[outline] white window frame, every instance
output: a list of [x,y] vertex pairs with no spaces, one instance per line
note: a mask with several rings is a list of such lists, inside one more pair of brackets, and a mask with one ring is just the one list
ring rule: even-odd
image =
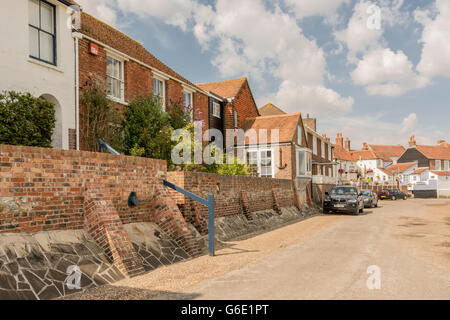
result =
[[323,141],[321,141],[321,156],[324,160],[325,158],[325,142]]
[[331,161],[332,159],[332,147],[330,143],[328,146],[328,160]]
[[236,111],[237,110],[233,110],[233,114],[234,126],[236,129],[238,126],[238,115]]
[[[304,149],[296,148],[296,176],[299,177],[311,176],[312,172],[312,158],[310,150],[306,149]],[[300,171],[300,155],[301,153],[304,157],[304,170],[305,174],[301,174]]]
[[[108,98],[112,100],[120,103],[124,103],[125,101],[125,80],[124,82],[125,76],[124,67],[125,59],[124,59],[119,56],[107,51],[107,59],[109,58],[117,61],[121,64],[120,65],[121,78],[117,78],[110,75],[108,75],[108,68],[106,64],[106,77],[112,78],[116,80],[120,81],[120,98],[112,95],[108,93]],[[108,84],[108,79],[107,82]]]
[[[166,82],[167,78],[166,78],[154,73],[153,76],[152,83],[153,81],[153,93],[155,96],[159,96],[160,100],[162,101],[161,105],[164,112],[166,111]],[[155,92],[154,80],[158,81],[160,81],[162,85],[162,95],[161,93],[157,94]]]
[[212,104],[212,115],[217,118],[221,119],[221,107],[220,103],[219,103],[215,101],[213,101]]
[[316,149],[318,149],[317,146],[317,136],[316,138],[313,134],[313,154],[316,155],[317,155],[318,150]]
[[441,160],[435,160],[435,170],[437,171],[441,171],[442,169],[442,165]]
[[444,163],[444,171],[450,171],[450,160],[445,160]]
[[[185,114],[187,111],[187,109],[190,105],[192,108],[192,110],[190,110],[190,116],[192,121],[194,121],[193,117],[194,113],[194,106],[193,99],[194,101],[193,91],[188,90],[184,89],[183,92],[183,100],[184,110]],[[185,95],[186,95],[189,97],[189,101],[186,101],[185,99]]]
[[[263,152],[271,151],[271,170],[272,174],[271,178],[275,178],[275,168],[274,149],[272,148],[252,148],[246,150],[245,155],[246,159],[246,163],[248,163],[248,153],[256,153],[257,155],[256,163],[258,170],[258,176],[261,177],[261,169],[262,165],[261,154]],[[263,176],[266,177],[270,177],[268,176]]]

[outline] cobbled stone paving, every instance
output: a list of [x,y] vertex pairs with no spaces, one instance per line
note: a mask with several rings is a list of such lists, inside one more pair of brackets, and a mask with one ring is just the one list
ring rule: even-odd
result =
[[[29,241],[18,248],[15,244],[0,245],[0,300],[22,300],[51,299],[82,291],[99,285],[110,284],[124,278],[121,272],[109,262],[102,250],[93,242],[77,243],[52,243],[45,250],[40,244]],[[80,274],[79,289],[75,288],[70,289],[67,283],[71,266],[77,266],[81,272]]]

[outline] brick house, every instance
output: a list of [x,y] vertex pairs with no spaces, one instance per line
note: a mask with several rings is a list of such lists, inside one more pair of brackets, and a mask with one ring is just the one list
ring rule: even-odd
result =
[[247,78],[241,78],[232,80],[197,84],[198,87],[210,94],[211,99],[216,99],[220,96],[222,98],[224,110],[222,111],[223,117],[221,123],[224,129],[234,129],[241,128],[247,119],[259,116],[259,114],[253,95],[248,82]]
[[336,173],[338,180],[338,184],[356,184],[358,179],[358,167],[356,162],[350,150],[350,141],[347,137],[346,141],[347,143],[344,148],[344,139],[342,133],[338,133],[336,138],[336,142],[334,146],[333,158],[336,164]]
[[450,144],[443,140],[439,141],[437,145],[417,145],[414,136],[411,136],[409,143],[409,148],[398,158],[398,163],[417,162],[420,169],[421,168],[428,168],[432,171],[443,172],[450,172]]
[[[107,88],[109,99],[115,102],[115,108],[120,111],[124,111],[129,102],[136,98],[148,95],[152,93],[160,97],[164,109],[171,104],[180,104],[186,107],[193,106],[195,111],[195,120],[204,122],[204,130],[209,129],[210,99],[217,99],[221,104],[223,99],[219,96],[206,92],[170,68],[150,53],[139,43],[105,23],[86,13],[81,12],[81,28],[73,35],[77,40],[79,77],[78,82],[80,87],[88,83],[92,78],[104,80]],[[80,135],[82,136],[85,128],[84,124],[80,121]],[[80,149],[86,149],[82,139],[78,138]],[[80,105],[80,114],[84,113],[84,107]]]
[[[257,169],[258,176],[265,177],[294,180],[298,178],[306,178],[311,179],[312,166],[311,165],[311,154],[306,137],[301,115],[299,112],[294,114],[288,114],[272,116],[262,116],[253,118],[249,118],[244,122],[243,127],[246,136],[243,144],[237,144],[237,149],[245,149],[244,157],[247,163],[254,165]],[[254,130],[255,135],[255,139],[251,139],[250,130]],[[273,130],[278,130],[278,136]]]

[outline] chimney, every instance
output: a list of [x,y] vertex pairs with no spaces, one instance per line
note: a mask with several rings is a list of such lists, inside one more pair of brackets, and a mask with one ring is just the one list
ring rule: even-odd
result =
[[350,139],[347,137],[345,141],[345,149],[348,151],[350,151],[351,147],[350,149]]
[[409,145],[411,147],[416,147],[416,145],[415,136],[411,136],[410,138]]
[[365,142],[363,144],[363,150],[369,150],[368,144]]
[[343,142],[343,140],[342,133],[338,133],[336,139],[336,145],[342,148],[344,147]]
[[437,144],[438,142],[438,145],[448,145],[446,141],[444,140],[438,140]]
[[305,125],[314,131],[316,131],[316,118],[311,118],[310,119],[309,114],[307,114],[307,118],[303,120],[304,125]]

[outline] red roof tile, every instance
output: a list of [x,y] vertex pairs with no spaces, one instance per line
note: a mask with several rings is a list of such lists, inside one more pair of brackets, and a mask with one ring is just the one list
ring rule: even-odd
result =
[[432,171],[432,173],[437,175],[440,176],[450,176],[450,172],[442,171]]
[[[272,116],[263,116],[254,118],[250,118],[246,120],[243,126],[244,131],[252,129],[256,130],[258,135],[260,129],[267,129],[267,136],[268,143],[287,142],[291,142],[294,140],[301,117],[301,113],[294,113],[296,114],[291,114]],[[269,131],[272,129],[279,129],[279,141],[272,140],[271,132]],[[247,140],[246,145],[252,142]]]
[[350,151],[353,161],[364,160],[381,159],[377,157],[377,155],[371,150],[357,150],[353,151]]
[[392,156],[393,157],[400,157],[406,150],[403,146],[399,145],[369,145],[370,150],[372,150],[379,159],[382,159],[386,161],[391,161]]
[[440,160],[450,160],[450,145],[446,144],[443,144],[435,146],[431,146],[419,145],[415,148],[419,151],[429,159]]
[[412,173],[410,173],[415,175],[417,174],[420,174],[430,169],[428,168],[420,168],[416,170]]
[[224,98],[234,98],[239,92],[242,86],[247,79],[245,78],[236,79],[232,80],[216,82],[204,83],[197,84],[197,86],[203,90],[212,92]]
[[268,103],[268,104],[264,106],[259,109],[259,112],[261,116],[280,115],[286,114],[287,113],[283,111],[271,103]]
[[338,145],[334,145],[335,147],[333,154],[334,158],[334,159],[338,160],[353,161],[354,161],[351,152],[342,147]]
[[417,164],[414,162],[411,163],[407,163],[395,164],[388,167],[384,170],[387,174],[392,175],[393,172],[395,171],[396,174],[405,172],[407,170]]

